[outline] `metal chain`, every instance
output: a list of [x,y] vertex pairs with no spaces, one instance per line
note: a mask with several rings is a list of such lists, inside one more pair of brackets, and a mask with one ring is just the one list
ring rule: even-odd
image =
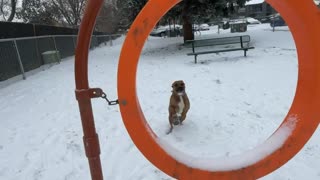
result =
[[102,91],[101,98],[105,99],[108,103],[108,105],[111,105],[109,106],[114,105],[120,104],[119,103],[119,101],[118,100],[110,101],[107,97],[107,95],[103,92]]

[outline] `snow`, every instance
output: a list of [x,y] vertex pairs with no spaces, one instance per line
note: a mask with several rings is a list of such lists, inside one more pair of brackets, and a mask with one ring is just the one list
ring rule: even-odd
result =
[[249,22],[251,24],[261,24],[261,22],[259,20],[249,17],[246,18],[247,22]]
[[247,5],[251,5],[260,4],[264,2],[264,0],[252,0],[248,1],[244,4]]
[[230,24],[246,24],[247,23],[246,19],[234,19],[236,20],[232,20],[231,19]]
[[[216,26],[207,31],[203,31],[195,38],[220,37],[243,34],[250,35],[254,49],[248,51],[247,57],[243,57],[243,52],[231,52],[198,56],[198,64],[194,64],[194,57],[185,55],[192,50],[181,46],[182,38],[167,38],[149,37],[142,52],[138,68],[137,90],[141,106],[148,123],[166,150],[193,156],[197,158],[193,165],[205,168],[233,169],[253,163],[278,148],[290,133],[297,117],[292,117],[293,124],[289,124],[273,138],[269,138],[279,126],[286,115],[294,97],[297,80],[297,57],[295,45],[288,27],[277,28],[274,33],[268,24],[248,25],[248,32],[230,35],[229,30],[221,30],[219,35]],[[11,180],[21,179],[32,180],[54,180],[58,179],[75,180],[90,179],[88,164],[84,151],[82,137],[83,136],[78,107],[74,92],[74,57],[64,59],[60,64],[42,68],[24,81],[20,80],[0,88],[0,179]],[[105,179],[122,180],[171,180],[171,178],[152,165],[138,150],[130,138],[124,126],[117,106],[108,106],[103,99],[94,99],[92,102],[97,131],[99,135],[101,151],[101,160]],[[89,71],[90,87],[102,87],[112,101],[117,98],[116,81],[118,60],[122,43],[125,37],[121,37],[110,46],[102,46],[90,52]],[[288,179],[292,180],[309,179],[320,179],[320,133],[319,128],[302,150],[289,162],[274,172],[260,179],[271,180]],[[191,107],[183,126],[175,126],[171,134],[165,135],[168,128],[168,106],[172,82],[179,79],[184,80]],[[209,159],[218,159],[220,164],[211,164]],[[191,161],[182,156],[179,161]],[[245,162],[239,155],[249,158]],[[222,162],[232,160],[236,163],[223,163]]]
[[291,134],[295,127],[297,121],[297,117],[293,116],[294,117],[289,117],[288,122],[285,123],[279,131],[276,131],[274,135],[270,137],[267,141],[255,148],[241,154],[231,157],[210,158],[206,157],[196,157],[192,155],[184,153],[175,149],[170,145],[160,139],[158,142],[171,156],[176,158],[180,162],[186,164],[190,167],[203,170],[212,171],[229,171],[236,170],[250,166],[265,158],[280,148]]

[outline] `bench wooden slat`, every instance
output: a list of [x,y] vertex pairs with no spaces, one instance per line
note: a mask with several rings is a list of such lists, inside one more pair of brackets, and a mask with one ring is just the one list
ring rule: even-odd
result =
[[189,43],[195,47],[211,46],[218,45],[235,44],[241,43],[241,37],[243,43],[249,43],[250,41],[250,36],[246,35],[244,36],[236,36],[220,38],[201,39],[197,40],[187,40],[186,43]]
[[213,38],[203,39],[187,40],[185,41],[188,43],[203,41],[214,40],[218,41],[221,40],[221,41],[231,39],[239,39],[241,37],[243,38],[243,41],[250,41],[250,36],[248,35],[241,35],[243,36],[237,36],[225,37]]
[[[238,44],[240,43],[240,39],[239,41],[234,41],[218,42],[213,41],[201,42],[196,42],[194,43],[194,47],[201,47],[208,46],[223,45],[234,44]],[[249,42],[242,42],[247,44]]]
[[243,50],[254,49],[254,47],[247,47],[245,48],[240,48],[228,49],[224,49],[209,51],[204,51],[192,53],[188,53],[187,55],[196,55],[205,54],[214,53],[225,52],[234,51]]

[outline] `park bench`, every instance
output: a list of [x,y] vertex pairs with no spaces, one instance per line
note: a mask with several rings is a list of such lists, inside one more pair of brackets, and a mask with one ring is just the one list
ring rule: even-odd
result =
[[[186,55],[191,56],[189,55],[194,55],[195,59],[195,63],[197,63],[197,56],[200,55],[205,54],[216,53],[234,51],[239,51],[243,50],[244,52],[244,56],[246,56],[246,52],[250,49],[254,49],[254,47],[249,46],[250,40],[250,36],[248,35],[244,35],[242,36],[225,37],[219,38],[204,39],[194,40],[188,40],[187,39],[186,44],[191,44],[192,49],[192,53],[189,53]],[[200,47],[211,46],[220,46],[223,45],[229,45],[218,49],[202,51],[196,51],[196,48]],[[232,44],[236,46],[228,46]]]

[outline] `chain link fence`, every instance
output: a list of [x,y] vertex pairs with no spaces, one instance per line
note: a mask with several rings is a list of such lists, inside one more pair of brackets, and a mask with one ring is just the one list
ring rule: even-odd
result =
[[[77,37],[76,35],[53,35],[51,36],[45,36],[31,37],[8,39],[0,39],[0,82],[11,78],[20,75],[25,79],[26,77],[25,72],[27,72],[38,68],[46,64],[56,63],[60,63],[61,59],[74,55],[76,47]],[[102,44],[112,46],[113,42],[111,42],[122,35],[116,34],[114,35],[93,35],[90,47],[92,49]],[[54,61],[49,61],[45,58],[47,54],[51,53],[57,54],[57,57],[52,60]]]

